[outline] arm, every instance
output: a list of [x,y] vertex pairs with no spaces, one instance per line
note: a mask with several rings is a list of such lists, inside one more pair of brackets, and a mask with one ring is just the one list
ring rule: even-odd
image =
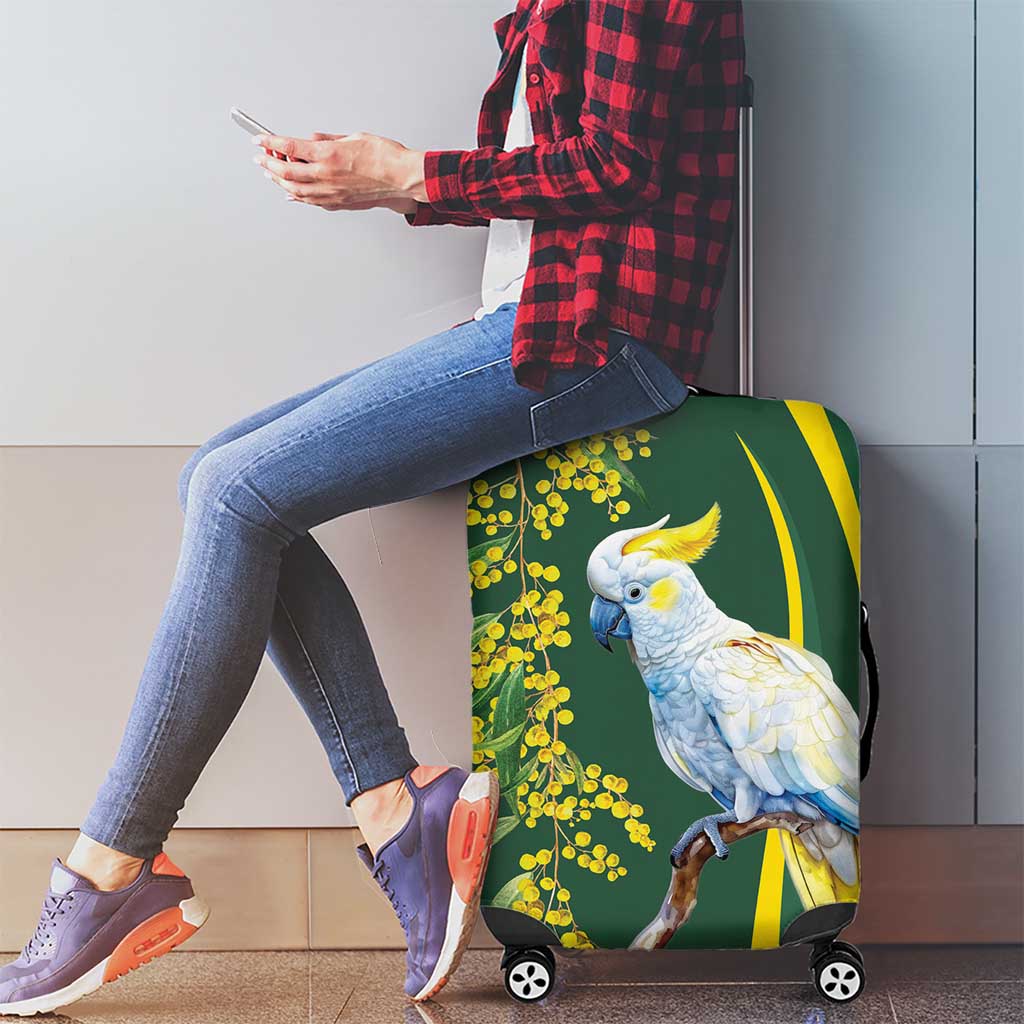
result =
[[681,119],[682,76],[686,75],[705,20],[699,4],[677,0],[654,4],[641,0],[589,0],[584,35],[583,101],[580,118],[581,135],[553,143],[541,143],[507,152],[493,146],[469,151],[427,151],[424,160],[423,190],[432,210],[447,215],[521,219],[606,216],[641,209],[654,203],[660,194],[662,153],[667,137]]
[[330,210],[357,209],[386,205],[399,210],[414,224],[453,223],[473,226],[494,219],[584,218],[605,217],[649,207],[660,196],[663,146],[682,118],[683,83],[695,53],[711,25],[715,6],[682,0],[588,0],[584,37],[583,99],[579,135],[553,143],[541,143],[507,152],[497,147],[447,151],[413,151],[394,141],[363,133],[307,140],[258,135],[253,142],[301,163],[281,161],[266,153],[256,158],[271,178],[299,201]]

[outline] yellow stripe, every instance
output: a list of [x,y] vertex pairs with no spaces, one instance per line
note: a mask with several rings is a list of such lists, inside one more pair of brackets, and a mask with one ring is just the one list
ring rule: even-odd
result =
[[[766,835],[753,927],[751,948],[776,948],[779,944],[781,921],[781,909],[785,861],[781,841],[777,830],[769,830]],[[775,529],[783,567],[787,593],[790,641],[803,646],[803,619],[802,596],[797,560],[789,529],[779,502],[767,478],[756,459],[741,437],[737,435],[759,483]]]
[[781,508],[768,480],[755,457],[742,439],[737,435],[751,464],[762,490],[776,533],[782,561],[787,592],[789,623],[789,639],[802,646],[803,642],[803,617],[801,588],[797,560],[790,533]]
[[778,829],[771,829],[766,832],[765,844],[753,928],[751,949],[768,949],[778,947],[781,927],[781,907],[785,859]]
[[813,456],[828,490],[837,513],[847,542],[858,583],[860,583],[860,536],[858,503],[846,465],[825,410],[821,405],[800,401],[787,401],[786,405],[800,430]]

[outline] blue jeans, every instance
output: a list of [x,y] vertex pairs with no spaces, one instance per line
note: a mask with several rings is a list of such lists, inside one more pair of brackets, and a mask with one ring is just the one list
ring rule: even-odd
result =
[[189,793],[245,700],[266,649],[308,716],[324,746],[346,800],[401,776],[416,765],[389,699],[351,593],[309,529],[346,513],[412,498],[465,480],[501,462],[585,435],[624,426],[677,407],[687,389],[657,357],[621,333],[611,335],[612,358],[599,371],[556,371],[544,395],[516,385],[511,368],[511,341],[516,305],[510,302],[481,320],[464,323],[270,407],[214,436],[191,457],[180,478],[180,497],[185,513],[182,543],[172,587],[154,638],[118,755],[82,828],[87,836],[131,855],[148,858],[158,853]]

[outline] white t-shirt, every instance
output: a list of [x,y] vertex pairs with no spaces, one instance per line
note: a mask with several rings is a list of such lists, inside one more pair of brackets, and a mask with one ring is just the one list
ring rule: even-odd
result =
[[[481,296],[483,305],[475,312],[474,319],[478,320],[495,310],[504,303],[519,301],[528,264],[533,221],[491,219],[483,270]],[[529,111],[525,99],[525,50],[524,46],[504,146],[505,152],[534,143]]]

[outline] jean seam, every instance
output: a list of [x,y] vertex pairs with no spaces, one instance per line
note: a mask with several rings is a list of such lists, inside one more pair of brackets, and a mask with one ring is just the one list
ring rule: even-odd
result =
[[296,436],[287,438],[277,445],[260,453],[257,457],[238,469],[222,486],[217,498],[227,507],[223,497],[241,478],[244,474],[255,469],[268,459],[300,443],[319,438],[367,413],[370,409],[377,412],[397,402],[415,395],[421,395],[465,377],[471,374],[511,360],[510,356],[468,369],[454,376],[448,376],[418,388],[409,389],[379,404],[361,408],[348,416],[335,419],[321,425],[316,429],[304,431]]
[[463,371],[456,375],[445,379],[442,383],[458,380],[460,380],[470,375],[500,364],[510,362],[512,356],[507,356],[500,359]]
[[160,749],[167,723],[171,719],[175,702],[191,649],[199,617],[199,609],[206,594],[207,586],[212,574],[213,559],[207,555],[212,549],[220,529],[220,523],[218,519],[214,524],[213,533],[206,546],[203,577],[197,598],[193,605],[193,612],[179,666],[171,675],[170,690],[165,708],[160,716],[159,724],[148,748],[141,758],[143,766],[138,779],[126,801],[125,806],[112,833],[112,839],[116,840],[121,836],[124,824],[147,780]]
[[534,444],[538,448],[548,446],[550,442],[537,423],[537,414],[547,406],[572,394],[576,391],[587,386],[599,376],[621,360],[626,361],[626,348],[624,344],[619,351],[601,367],[597,367],[590,375],[560,393],[551,396],[533,405],[530,409],[531,430]]
[[625,347],[622,351],[626,351],[626,358],[634,372],[638,382],[661,412],[669,412],[674,408],[653,382],[633,353],[628,351]]
[[315,682],[324,704],[330,714],[339,746],[348,766],[349,773],[352,778],[353,786],[357,791],[361,788],[357,771],[336,714],[327,696],[326,691],[307,648],[301,636],[293,618],[279,592],[277,598],[298,643],[310,674]]

